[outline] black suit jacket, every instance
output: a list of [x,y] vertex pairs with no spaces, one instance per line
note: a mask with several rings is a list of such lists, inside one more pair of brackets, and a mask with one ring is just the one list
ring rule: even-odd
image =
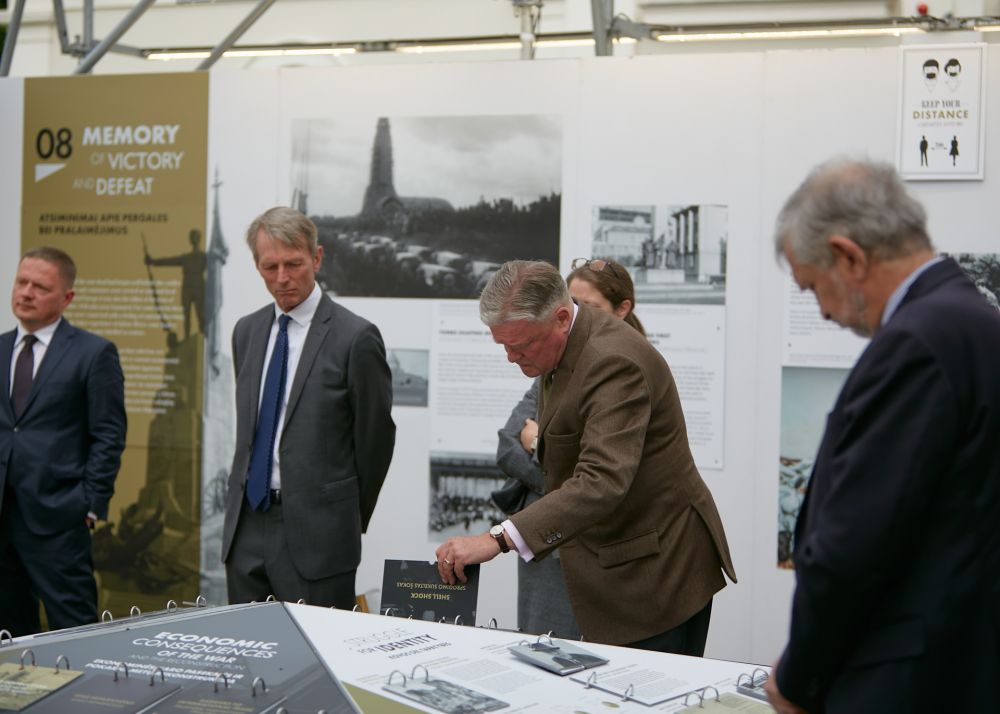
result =
[[793,604],[790,639],[776,674],[782,694],[812,711],[845,712],[986,711],[995,700],[1000,666],[1000,345],[1000,313],[988,305],[954,261],[948,259],[920,275],[889,322],[878,331],[849,376],[830,415],[795,534],[796,589]]
[[125,444],[126,420],[124,401],[124,381],[115,345],[105,339],[75,327],[64,319],[57,328],[36,373],[24,413],[15,421],[10,400],[10,368],[16,330],[0,335],[0,487],[4,483],[14,491],[26,526],[36,534],[47,535],[80,526],[89,510],[105,519]]
[[[391,418],[392,384],[382,339],[377,327],[323,295],[310,325],[289,394],[279,448],[283,515],[294,567],[306,579],[319,579],[356,569],[361,555],[361,534],[367,528],[390,463],[394,446],[395,426]],[[236,449],[230,475],[223,539],[222,561],[228,560],[241,509],[246,506],[244,490],[258,413],[260,388],[270,330],[276,316],[273,303],[238,321],[233,334],[237,419]]]

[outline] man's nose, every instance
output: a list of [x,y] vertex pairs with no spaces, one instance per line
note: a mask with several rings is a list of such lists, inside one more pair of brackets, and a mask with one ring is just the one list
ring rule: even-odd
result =
[[505,346],[505,348],[507,355],[508,362],[515,363],[523,354],[510,348],[512,347]]

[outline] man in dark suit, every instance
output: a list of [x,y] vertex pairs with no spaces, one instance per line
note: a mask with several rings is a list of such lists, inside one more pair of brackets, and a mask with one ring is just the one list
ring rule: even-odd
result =
[[105,519],[125,443],[124,381],[115,346],[107,340],[70,325],[61,315],[74,298],[75,264],[62,250],[45,247],[27,251],[18,266],[11,305],[19,327],[0,336],[0,379],[4,385],[0,406],[0,625],[17,636],[40,631],[39,600],[44,604],[49,627],[59,629],[97,621],[97,591],[93,571],[89,530],[97,519]]
[[797,584],[793,601],[789,641],[766,688],[777,711],[876,712],[984,711],[994,706],[1000,661],[1000,465],[1000,368],[1000,313],[990,307],[953,260],[934,256],[922,206],[909,196],[892,166],[839,160],[817,168],[787,202],[777,220],[776,243],[801,289],[814,291],[823,316],[872,339],[848,377],[829,416],[795,532],[794,558]]
[[665,360],[638,331],[615,316],[572,301],[564,280],[553,266],[543,262],[512,261],[501,266],[480,297],[480,317],[526,376],[543,378],[539,398],[539,453],[545,481],[545,495],[484,535],[452,538],[437,549],[438,569],[445,583],[464,579],[464,565],[487,561],[513,549],[524,559],[543,558],[559,546],[563,572],[573,610],[585,640],[693,655],[704,653],[713,596],[726,585],[723,573],[736,580],[723,528],[713,498],[697,471],[690,450],[677,390]]
[[239,320],[233,332],[233,354],[236,376],[237,446],[229,482],[222,551],[231,602],[261,601],[271,594],[284,601],[303,599],[310,604],[351,609],[355,601],[355,573],[361,557],[361,534],[366,530],[391,460],[396,428],[391,418],[392,384],[382,339],[377,327],[326,297],[315,280],[323,255],[314,223],[293,208],[275,207],[256,218],[246,236],[258,270],[275,302]]

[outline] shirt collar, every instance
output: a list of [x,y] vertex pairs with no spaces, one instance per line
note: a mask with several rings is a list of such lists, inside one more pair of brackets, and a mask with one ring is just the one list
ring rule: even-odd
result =
[[882,314],[880,325],[885,326],[889,320],[899,307],[914,282],[925,272],[934,265],[942,261],[944,257],[939,255],[924,263],[907,276],[893,292],[887,301]]
[[19,322],[17,328],[17,333],[15,339],[15,346],[19,344],[27,334],[31,334],[35,336],[42,345],[47,348],[51,341],[59,325],[63,321],[60,316],[56,321],[33,332],[28,332]]
[[275,303],[275,315],[276,319],[283,314],[286,314],[298,325],[302,327],[308,327],[318,307],[322,293],[318,283],[314,283],[313,289],[309,296],[298,305],[286,313],[285,313]]

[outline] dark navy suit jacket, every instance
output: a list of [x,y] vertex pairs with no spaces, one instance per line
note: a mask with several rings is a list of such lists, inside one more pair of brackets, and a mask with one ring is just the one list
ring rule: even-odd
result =
[[898,310],[876,334],[847,379],[829,418],[795,534],[796,589],[793,603],[790,638],[775,676],[782,694],[811,711],[862,712],[984,711],[995,706],[1000,660],[1000,313],[988,305],[954,261],[948,259],[930,268],[914,282]]
[[0,495],[4,483],[14,491],[25,526],[34,534],[48,535],[80,526],[89,511],[105,519],[125,443],[126,423],[123,377],[115,345],[105,339],[77,328],[64,319],[57,328],[36,373],[25,410],[15,422],[10,397],[10,367],[16,331],[0,334]]

